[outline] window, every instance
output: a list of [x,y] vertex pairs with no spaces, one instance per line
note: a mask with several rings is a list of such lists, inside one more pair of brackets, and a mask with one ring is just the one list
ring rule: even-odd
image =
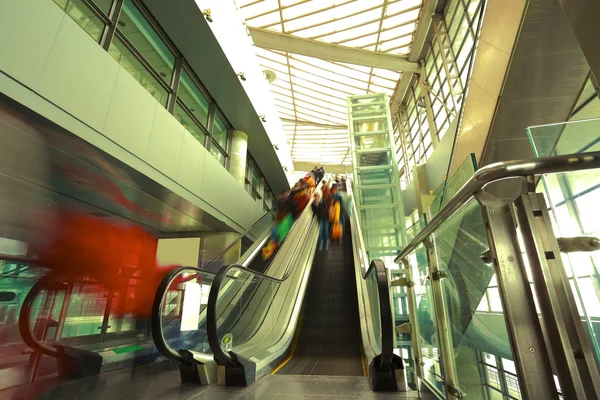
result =
[[199,87],[187,71],[187,67],[182,69],[178,93],[178,99],[180,103],[184,104],[202,126],[206,127],[208,126],[209,106],[209,102],[206,95],[201,91]]
[[[170,111],[192,136],[198,140],[218,161],[222,166],[227,167],[230,133],[233,129],[224,116],[213,102],[199,80],[140,0],[53,0],[56,4],[75,21],[96,41],[143,87],[160,103]],[[268,198],[254,178],[251,192],[258,199]],[[261,183],[263,179],[258,168],[251,168],[252,174],[259,174]],[[265,207],[273,207],[271,203],[265,203]]]
[[206,136],[204,129],[197,123],[194,117],[178,104],[175,107],[174,115],[176,118],[200,143],[204,145]]
[[105,28],[112,1],[113,0],[94,0],[91,7],[86,4],[83,0],[54,0],[57,5],[58,5],[97,42],[99,42],[101,38]]
[[121,65],[126,70],[160,103],[164,106],[166,105],[168,94],[167,90],[163,84],[151,73],[149,69],[144,66],[134,54],[135,52],[128,43],[123,41],[116,36],[110,45],[109,52]]
[[[437,139],[441,140],[458,114],[469,76],[468,68],[472,58],[478,35],[477,31],[482,0],[449,0],[446,4],[446,8],[443,19],[434,22],[434,35],[427,50],[424,62],[426,91],[421,91],[419,80],[415,79],[410,83],[405,99],[406,115],[400,114],[400,118],[405,120],[410,135],[400,135],[401,140],[398,141],[398,149],[402,148],[404,152],[404,166],[406,176],[410,178],[410,170],[416,164],[425,162],[434,151],[430,129],[437,134]],[[428,96],[433,116],[433,126],[429,126],[427,115],[419,102],[422,96]]]
[[165,107],[169,93],[173,93],[171,82],[174,70],[175,60],[174,52],[169,48],[149,19],[136,6],[132,0],[125,0],[117,24],[117,32],[114,40],[109,49],[109,53],[143,86]]
[[246,184],[246,190],[255,200],[263,202],[263,207],[267,210],[272,209],[275,205],[276,200],[273,192],[266,182],[264,176],[253,159],[250,154],[247,155],[246,178],[245,182]]
[[228,135],[229,129],[224,120],[219,113],[215,113],[215,114],[212,132],[212,140],[210,148],[210,151],[221,164],[225,166],[226,165],[227,153]]

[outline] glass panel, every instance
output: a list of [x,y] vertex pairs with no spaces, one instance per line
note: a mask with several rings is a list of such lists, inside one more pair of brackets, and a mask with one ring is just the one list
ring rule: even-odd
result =
[[363,135],[355,136],[354,138],[356,150],[377,149],[389,147],[389,143],[388,136],[385,132],[380,134],[367,135]]
[[208,302],[208,296],[214,276],[206,273],[199,273],[191,269],[180,273],[169,286],[163,298],[161,323],[165,340],[168,346],[175,350],[184,349],[206,354],[212,354],[206,334],[206,306]]
[[363,188],[359,188],[360,204],[364,205],[385,204],[393,204],[395,201],[394,195],[396,194],[396,190],[392,190],[392,188],[373,189]]
[[174,68],[175,56],[146,19],[133,3],[132,0],[125,0],[122,11],[119,17],[118,26],[119,31],[122,32],[127,39],[146,60],[159,75],[168,83],[170,83]]
[[370,152],[361,154],[357,154],[357,167],[381,166],[390,164],[392,160],[391,151],[384,151],[382,152]]
[[353,132],[358,133],[364,133],[378,131],[388,130],[388,125],[387,120],[385,116],[381,118],[364,120],[364,121],[354,119],[354,123]]
[[393,228],[391,229],[364,229],[363,232],[367,249],[375,248],[390,247],[399,247],[399,234],[398,230]]
[[400,220],[398,214],[393,207],[383,207],[381,208],[374,208],[360,209],[360,219],[363,227],[374,227],[380,225],[395,225],[400,223]]
[[62,334],[62,338],[100,334],[107,302],[108,290],[102,285],[92,282],[80,282],[74,284],[69,303],[65,323]]
[[393,175],[391,167],[390,169],[386,169],[367,171],[358,171],[356,174],[358,178],[358,185],[362,187],[363,186],[376,185],[388,185],[393,183]]
[[[222,349],[227,352],[234,348],[243,344],[252,337],[257,328],[273,326],[272,313],[266,312],[274,302],[280,284],[263,279],[258,279],[249,271],[235,268],[231,270],[231,274],[223,280],[216,307],[216,314],[218,325],[217,330]],[[223,340],[227,336],[230,340]]]
[[[591,236],[600,237],[600,222],[597,211],[597,205],[600,201],[600,170],[570,172],[543,176],[537,190],[544,191],[547,200],[556,236]],[[600,327],[597,310],[600,303],[600,252],[564,254],[562,258],[567,276],[572,277],[571,284],[580,315],[583,319],[595,351],[596,358],[600,361]],[[528,135],[536,156],[560,155],[576,153],[586,153],[600,150],[600,119],[588,120],[528,128]],[[582,110],[588,109],[589,105]]]
[[[79,25],[97,42],[99,42],[103,32],[105,25],[81,0],[54,0],[56,4],[60,7]],[[96,4],[107,14],[110,7],[110,1],[106,0],[102,1],[97,1]]]
[[124,69],[128,72],[158,101],[164,106],[167,101],[167,90],[159,82],[140,62],[128,49],[122,41],[118,38],[114,37],[110,45],[109,52],[113,58],[119,62]]
[[448,202],[458,191],[474,174],[478,170],[475,154],[471,153],[451,177],[440,184],[440,185],[435,191],[437,194],[430,206],[429,210],[430,214],[430,218],[433,218]]
[[221,165],[225,167],[226,165],[226,157],[217,147],[214,141],[213,140],[213,144],[210,148],[210,152],[217,160]]
[[174,114],[175,117],[186,129],[189,132],[204,146],[205,140],[206,135],[202,129],[178,103],[175,107]]
[[178,97],[187,107],[205,128],[208,122],[209,102],[205,96],[195,83],[195,82],[190,76],[184,68],[181,72],[181,77],[178,92]]
[[419,326],[420,336],[418,339],[420,343],[423,363],[423,379],[430,383],[437,390],[439,395],[445,398],[445,393],[444,378],[441,363],[437,325],[431,288],[430,280],[428,278],[428,268],[426,250],[422,244],[415,251],[408,256],[412,271],[417,308],[417,322]]
[[141,294],[135,292],[142,289],[134,286],[130,286],[118,292],[113,292],[111,307],[108,323],[107,332],[110,333],[120,333],[147,329],[149,325],[149,321],[136,318],[136,315],[132,313],[124,313],[123,310],[129,298],[130,299],[136,299],[141,297]]
[[215,113],[214,124],[212,135],[214,140],[220,145],[222,149],[227,150],[227,138],[228,128],[227,126],[218,113]]
[[590,119],[592,120],[579,121],[550,125],[531,127],[527,129],[528,136],[536,157],[541,157],[553,155],[561,155],[595,151],[600,150],[600,119]]
[[[492,307],[493,314],[481,312],[476,310],[486,292],[494,273],[493,265],[484,263],[481,259],[481,253],[489,248],[480,207],[475,199],[471,199],[456,213],[440,226],[434,235],[438,265],[441,271],[446,272],[446,278],[442,281],[444,298],[451,334],[451,342],[454,352],[458,385],[467,396],[475,398],[483,398],[482,391],[488,381],[485,371],[478,367],[481,351],[504,358],[509,364],[513,359],[507,331],[501,308],[496,310]],[[518,381],[515,375],[511,377],[516,385],[518,391]],[[490,297],[490,301],[493,305],[495,300]]]
[[[0,373],[6,368],[28,365],[31,356],[27,354],[20,354],[19,350],[27,347],[19,334],[19,314],[26,295],[37,281],[47,274],[48,270],[44,268],[0,260],[0,349]],[[41,299],[36,302],[32,315],[33,322],[38,318],[44,294],[37,296]],[[23,254],[20,252],[9,252],[13,254]],[[20,349],[17,351],[12,351],[8,349]],[[1,238],[3,242],[7,239]],[[5,247],[2,252],[6,252]]]

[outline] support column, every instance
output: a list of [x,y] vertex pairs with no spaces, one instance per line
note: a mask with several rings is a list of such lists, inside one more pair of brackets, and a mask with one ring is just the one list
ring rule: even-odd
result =
[[245,179],[247,159],[248,135],[241,131],[234,130],[232,134],[229,170],[232,176],[243,186],[245,185]]

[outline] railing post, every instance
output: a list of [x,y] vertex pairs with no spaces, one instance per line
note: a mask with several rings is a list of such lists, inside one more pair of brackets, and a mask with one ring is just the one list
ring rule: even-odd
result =
[[551,364],[540,326],[539,320],[517,237],[517,231],[512,209],[512,203],[506,203],[483,192],[477,192],[476,198],[482,206],[482,212],[492,259],[497,279],[504,315],[512,352],[519,379],[520,388],[523,399],[556,399],[558,396],[554,381]]
[[409,319],[411,330],[411,337],[412,349],[414,364],[414,372],[416,377],[422,378],[422,367],[424,364],[421,353],[420,336],[420,328],[418,322],[418,311],[411,266],[406,258],[401,260],[404,266],[406,281],[407,304]]
[[593,352],[590,340],[584,327],[562,262],[559,245],[554,233],[543,193],[528,193],[520,196],[516,201],[518,219],[541,313],[541,318],[553,357],[562,393],[565,399],[600,399],[600,376]]
[[429,269],[429,274],[428,279],[430,280],[433,300],[438,334],[438,338],[444,375],[446,393],[447,399],[452,400],[454,399],[459,400],[465,396],[459,388],[456,376],[456,370],[450,330],[450,323],[446,309],[444,294],[441,281],[445,276],[444,272],[439,270],[437,260],[434,243],[427,238],[423,243],[427,251],[427,258]]

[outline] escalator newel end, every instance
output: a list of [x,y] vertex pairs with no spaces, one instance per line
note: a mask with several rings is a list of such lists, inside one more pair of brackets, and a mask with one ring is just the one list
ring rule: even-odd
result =
[[406,391],[407,389],[406,378],[404,366],[404,362],[402,358],[394,354],[392,358],[391,365],[385,370],[381,368],[381,355],[376,356],[371,362],[369,366],[369,385],[373,391],[384,392]]
[[76,348],[66,346],[54,345],[59,351],[59,355],[57,358],[58,374],[60,378],[77,379],[100,374],[102,365],[103,357],[98,353]]
[[256,379],[256,364],[253,362],[230,352],[236,362],[236,365],[232,365],[220,366],[220,369],[224,368],[225,372],[225,385],[227,386],[246,387],[253,383]]

